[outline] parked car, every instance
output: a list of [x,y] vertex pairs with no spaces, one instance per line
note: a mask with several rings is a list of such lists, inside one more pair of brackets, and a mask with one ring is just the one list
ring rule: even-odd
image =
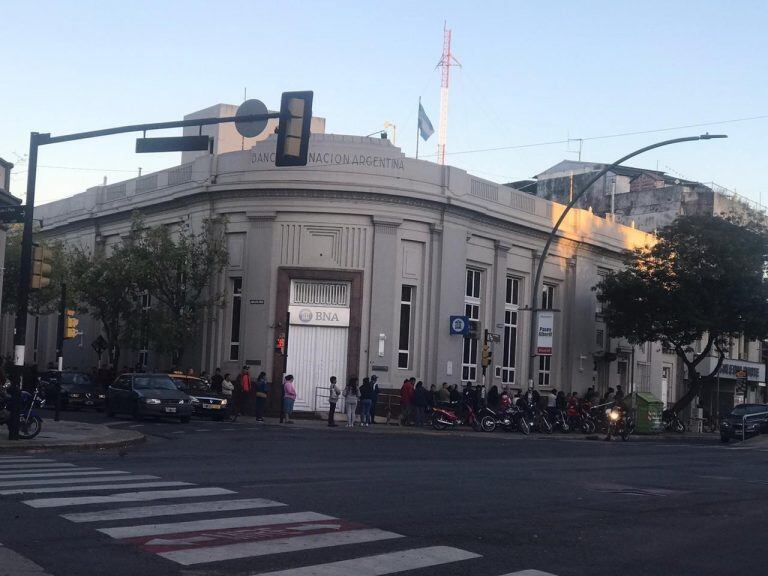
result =
[[[742,439],[742,425],[745,429],[745,437],[750,437],[759,434],[768,433],[768,404],[741,404],[734,407],[721,423],[720,429],[721,439],[722,442],[727,442],[731,439]],[[746,421],[743,420],[745,415],[747,416]]]
[[184,423],[189,422],[193,411],[192,398],[178,388],[175,382],[166,374],[129,373],[120,375],[108,389],[106,396],[106,408],[108,416],[113,416],[117,413],[131,414],[135,420],[148,416],[177,418]]
[[94,408],[100,411],[104,408],[105,392],[91,378],[88,374],[74,371],[58,371],[52,370],[44,373],[39,378],[40,382],[39,391],[45,407],[50,408],[55,408],[56,402],[57,386],[61,386],[60,395],[61,409],[68,409],[77,410],[85,407]]
[[231,419],[233,414],[228,399],[221,394],[215,393],[210,387],[208,382],[198,377],[186,375],[179,373],[173,373],[169,375],[176,384],[179,389],[187,394],[192,398],[193,410],[194,415],[202,417],[210,417],[216,420]]

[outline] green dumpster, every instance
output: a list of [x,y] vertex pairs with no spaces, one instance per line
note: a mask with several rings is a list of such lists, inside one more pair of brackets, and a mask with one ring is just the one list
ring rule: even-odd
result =
[[650,393],[642,392],[638,392],[627,396],[623,402],[625,407],[630,410],[635,409],[635,432],[641,434],[651,434],[660,433],[663,429],[662,419],[663,403]]

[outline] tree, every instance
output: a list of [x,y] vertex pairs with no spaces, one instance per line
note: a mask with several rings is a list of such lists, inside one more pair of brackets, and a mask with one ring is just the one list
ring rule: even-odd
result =
[[103,332],[106,339],[112,365],[118,368],[122,344],[132,343],[135,339],[137,313],[139,308],[137,301],[140,292],[133,248],[129,242],[115,247],[109,255],[95,254],[79,247],[71,250],[68,254],[68,273],[71,298],[76,304],[78,311],[87,313],[101,322]]
[[[742,335],[749,339],[761,339],[768,336],[768,283],[765,278],[768,267],[768,235],[762,223],[756,220],[742,221],[705,215],[681,216],[658,233],[658,240],[654,245],[636,249],[626,254],[626,269],[606,276],[596,287],[598,300],[603,303],[606,322],[612,335],[626,338],[630,343],[659,342],[674,350],[686,368],[688,377],[688,390],[671,408],[677,412],[687,406],[717,374],[725,357],[723,345],[728,338]],[[713,371],[702,378],[696,368],[714,349],[719,360]],[[701,339],[703,344],[700,352],[695,352],[690,345]]]
[[226,238],[226,222],[222,219],[205,219],[199,232],[192,231],[189,223],[181,223],[176,230],[164,225],[151,228],[146,228],[140,215],[135,215],[132,225],[131,239],[133,255],[137,266],[138,284],[152,296],[152,306],[146,315],[154,351],[170,354],[174,365],[179,364],[190,341],[197,337],[197,331],[205,310],[222,302],[224,293],[212,289],[211,282],[224,268],[228,261]]

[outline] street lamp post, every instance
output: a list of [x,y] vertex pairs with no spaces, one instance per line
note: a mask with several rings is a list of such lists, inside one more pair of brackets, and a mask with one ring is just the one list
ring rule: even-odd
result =
[[538,311],[537,304],[539,296],[539,289],[544,264],[552,243],[561,225],[569,211],[573,208],[586,191],[609,171],[631,158],[653,149],[674,144],[692,141],[727,138],[727,135],[711,135],[707,133],[703,135],[666,140],[644,147],[624,156],[611,164],[605,166],[593,177],[587,183],[568,203],[552,229],[549,233],[544,247],[539,258],[531,292],[530,309],[532,313],[529,334],[529,347],[528,380],[529,388],[533,388],[534,381],[533,376],[534,375],[536,336],[538,321],[537,313]]

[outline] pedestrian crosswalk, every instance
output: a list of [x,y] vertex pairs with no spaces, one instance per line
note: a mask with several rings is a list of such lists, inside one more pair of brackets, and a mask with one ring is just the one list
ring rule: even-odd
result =
[[[430,574],[439,573],[439,567],[459,565],[451,573],[477,574],[470,561],[482,557],[474,552],[450,546],[409,547],[406,535],[358,523],[319,512],[293,509],[287,504],[265,498],[246,498],[229,489],[213,486],[208,487],[122,470],[109,470],[23,456],[0,456],[0,496],[18,496],[23,504],[36,509],[49,509],[65,520],[89,528],[102,535],[186,567],[255,559],[249,566],[251,576],[376,576],[431,569]],[[329,562],[311,563],[313,551],[336,554],[338,559]],[[554,576],[541,572],[529,570],[506,576]],[[270,557],[269,571],[259,570],[258,558]],[[375,545],[376,553],[359,556],[365,545]],[[350,559],[352,550],[358,557]]]

